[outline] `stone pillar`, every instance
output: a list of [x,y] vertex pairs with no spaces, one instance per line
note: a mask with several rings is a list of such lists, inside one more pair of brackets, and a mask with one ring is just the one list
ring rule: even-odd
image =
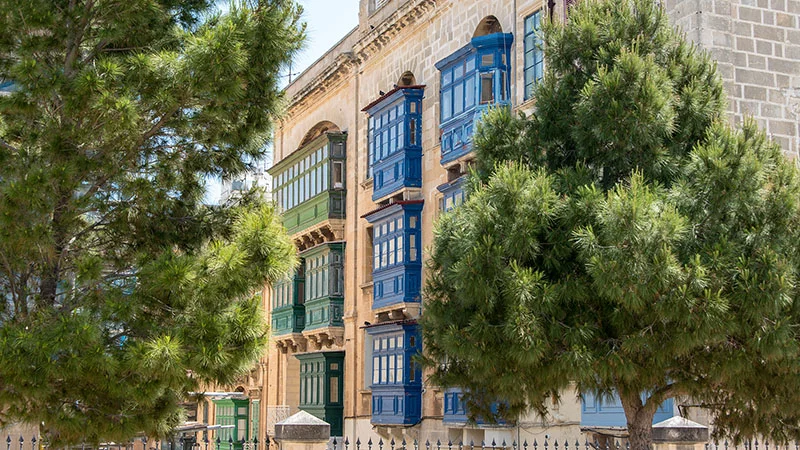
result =
[[681,417],[674,417],[653,425],[653,432],[654,450],[703,450],[709,438],[709,431],[708,427]]
[[274,438],[278,445],[280,450],[326,450],[330,437],[330,425],[322,420],[304,411],[300,411],[286,419],[275,424],[275,433]]

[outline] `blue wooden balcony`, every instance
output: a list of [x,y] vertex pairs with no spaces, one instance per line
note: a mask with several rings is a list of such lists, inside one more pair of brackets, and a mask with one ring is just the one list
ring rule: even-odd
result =
[[404,303],[420,303],[422,257],[421,252],[421,212],[423,205],[423,200],[395,202],[379,208],[363,216],[373,225],[373,309]]
[[422,186],[421,105],[424,89],[422,85],[397,87],[382,96],[362,110],[369,114],[368,125],[368,176],[373,177],[373,200],[378,200],[399,191],[404,188],[418,188]]
[[404,320],[371,325],[365,329],[372,343],[371,359],[366,360],[371,364],[372,380],[370,386],[372,393],[371,423],[381,425],[397,425],[404,426],[413,425],[421,421],[422,389],[422,372],[413,360],[414,356],[421,351],[421,338],[419,325],[414,320]]
[[[599,396],[589,393],[584,393],[581,399],[581,426],[600,427],[627,427],[627,423],[624,411],[619,396],[615,393],[611,396]],[[660,405],[655,414],[653,421],[654,424],[670,418],[674,416],[674,399],[669,399]]]

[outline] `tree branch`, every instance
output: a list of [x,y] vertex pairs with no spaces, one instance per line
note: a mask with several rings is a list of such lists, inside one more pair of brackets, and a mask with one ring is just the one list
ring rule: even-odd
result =
[[13,152],[19,152],[19,149],[13,146],[6,141],[2,139],[0,139],[0,147],[2,147],[7,149]]

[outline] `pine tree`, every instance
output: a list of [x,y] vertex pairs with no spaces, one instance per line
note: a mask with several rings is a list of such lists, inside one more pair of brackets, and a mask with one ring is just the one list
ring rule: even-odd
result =
[[264,351],[267,333],[260,297],[262,286],[289,271],[295,263],[294,249],[273,209],[248,195],[235,207],[205,206],[202,201],[208,177],[235,176],[263,154],[273,118],[282,108],[278,73],[302,43],[301,9],[290,0],[266,0],[232,5],[228,14],[220,15],[211,1],[203,0],[0,0],[0,78],[15,82],[12,95],[0,96],[0,403],[0,424],[17,419],[37,424],[53,443],[119,441],[140,432],[162,437],[180,420],[179,402],[205,382],[228,383],[249,369]]
[[510,419],[530,407],[544,415],[551,401],[566,392],[620,395],[633,450],[647,450],[652,444],[652,420],[659,405],[668,398],[688,399],[710,411],[717,433],[737,439],[761,434],[779,440],[800,436],[800,306],[797,283],[800,272],[800,181],[798,171],[750,120],[736,131],[726,123],[723,88],[712,61],[670,26],[663,10],[649,0],[584,2],[572,9],[567,24],[549,23],[543,29],[546,75],[535,91],[536,104],[529,118],[498,109],[485,117],[475,139],[479,165],[470,178],[468,201],[436,223],[423,324],[426,357],[434,383],[462,387],[472,416],[491,417],[490,403],[500,401],[500,414]]

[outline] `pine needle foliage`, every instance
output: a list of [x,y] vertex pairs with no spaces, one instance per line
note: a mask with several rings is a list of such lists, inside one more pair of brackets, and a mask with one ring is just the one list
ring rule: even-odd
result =
[[202,203],[207,177],[235,176],[261,156],[282,103],[278,72],[301,46],[304,36],[300,7],[289,0],[232,3],[229,13],[219,14],[212,2],[204,0],[25,0],[0,0],[0,78],[14,82],[12,95],[0,96],[0,424],[19,420],[38,424],[53,444],[125,440],[137,433],[164,437],[181,419],[179,403],[203,383],[229,383],[250,368],[263,352],[267,334],[260,294],[263,284],[278,279],[294,267],[296,254],[274,210],[250,195],[234,206],[207,206]]
[[426,309],[423,321],[426,360],[436,384],[462,387],[471,416],[492,420],[491,402],[500,401],[499,415],[511,420],[530,408],[542,414],[564,392],[605,396],[619,394],[625,412],[632,449],[645,450],[652,444],[651,425],[657,407],[669,397],[707,408],[718,433],[736,439],[760,435],[779,441],[800,437],[800,298],[797,284],[800,267],[800,177],[797,169],[751,120],[735,130],[726,123],[724,93],[713,62],[670,26],[663,10],[650,0],[611,1],[582,2],[571,10],[568,23],[547,23],[543,29],[546,75],[535,91],[536,107],[528,118],[499,109],[485,116],[474,140],[479,162],[469,181],[467,201],[437,222],[426,287]]

